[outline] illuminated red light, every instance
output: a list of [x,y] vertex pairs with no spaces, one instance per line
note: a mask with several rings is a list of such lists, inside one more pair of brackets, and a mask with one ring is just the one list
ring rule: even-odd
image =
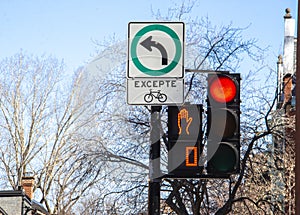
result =
[[230,78],[226,76],[217,76],[217,77],[212,79],[210,83],[209,93],[210,93],[211,98],[215,100],[216,102],[223,103],[231,102],[235,97],[237,93],[237,88],[235,82]]

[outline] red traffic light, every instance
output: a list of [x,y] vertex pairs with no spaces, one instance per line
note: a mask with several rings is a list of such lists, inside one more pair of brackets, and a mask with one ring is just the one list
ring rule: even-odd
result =
[[208,173],[215,176],[224,175],[228,175],[238,173],[240,169],[240,74],[236,73],[235,74],[225,73],[220,74],[209,74],[207,81],[208,86],[207,91],[208,92],[207,105],[207,164],[206,168]]
[[234,80],[227,76],[223,75],[219,75],[217,76],[213,76],[215,77],[210,80],[209,81],[209,90],[210,98],[211,98],[217,102],[222,103],[226,103],[230,102],[236,97],[237,91],[237,87],[235,82],[234,81]]

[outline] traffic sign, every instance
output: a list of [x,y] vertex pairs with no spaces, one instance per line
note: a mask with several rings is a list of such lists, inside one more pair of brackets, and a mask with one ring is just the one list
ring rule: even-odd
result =
[[184,79],[168,78],[159,79],[155,78],[137,78],[135,79],[127,79],[127,103],[133,105],[159,105],[178,104],[182,104],[184,100]]
[[180,22],[157,22],[153,23],[131,22],[129,25],[128,57],[127,72],[127,78],[166,77],[183,78],[184,74],[184,60],[183,56],[184,50],[184,23]]

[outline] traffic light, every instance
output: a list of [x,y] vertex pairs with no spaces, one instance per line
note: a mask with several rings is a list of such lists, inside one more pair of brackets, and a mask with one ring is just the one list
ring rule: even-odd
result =
[[238,173],[240,169],[240,74],[235,74],[224,73],[220,74],[208,74],[207,91],[208,96],[207,103],[207,168],[207,173],[216,176],[228,175]]
[[187,104],[182,106],[169,106],[168,109],[168,170],[169,174],[180,177],[186,177],[184,178],[194,177],[201,174],[204,166],[199,166],[199,158],[201,154],[202,150],[202,120],[203,106],[198,104]]

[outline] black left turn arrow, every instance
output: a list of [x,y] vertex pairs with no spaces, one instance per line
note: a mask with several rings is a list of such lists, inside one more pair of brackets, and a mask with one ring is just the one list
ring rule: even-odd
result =
[[143,47],[150,51],[152,51],[152,47],[154,47],[158,49],[161,53],[162,59],[162,65],[166,65],[168,64],[167,53],[166,49],[159,43],[155,41],[152,41],[152,36],[149,36],[149,37],[145,39],[145,40],[140,43]]

